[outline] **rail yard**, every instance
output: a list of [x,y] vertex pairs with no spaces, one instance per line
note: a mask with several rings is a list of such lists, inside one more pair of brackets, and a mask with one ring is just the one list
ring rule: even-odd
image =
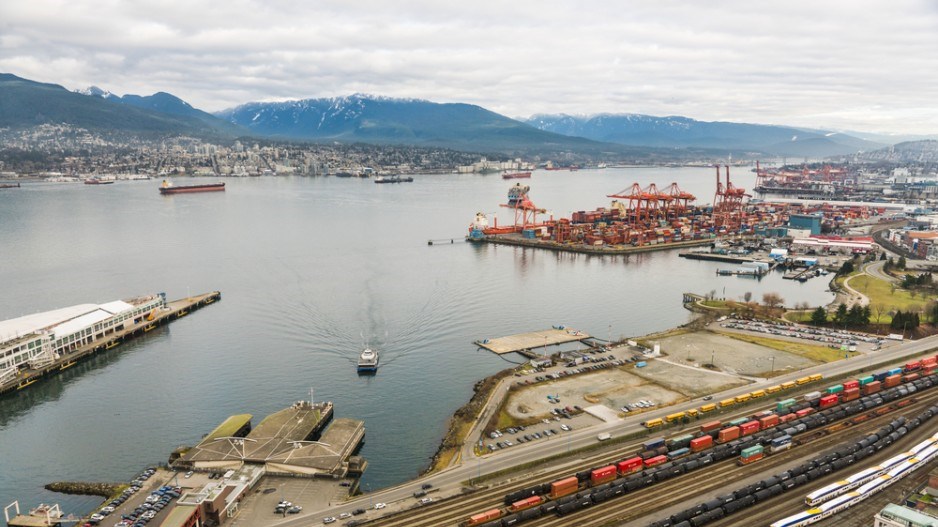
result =
[[[777,404],[760,411],[758,406],[723,416],[720,428],[705,425],[693,434],[700,438],[709,436],[715,445],[690,449],[682,446],[689,432],[677,432],[669,437],[641,438],[603,451],[581,456],[576,461],[497,484],[481,485],[474,492],[388,517],[369,524],[385,526],[424,525],[482,525],[489,527],[518,524],[544,526],[575,524],[589,526],[624,522],[628,525],[697,525],[766,524],[791,514],[807,493],[845,475],[835,469],[872,466],[935,434],[931,426],[920,426],[938,412],[938,393],[931,389],[938,379],[921,361],[912,361],[903,368],[905,382],[884,390],[878,386],[862,397],[840,395],[851,380],[827,388],[839,401],[824,408],[820,397],[781,408]],[[803,416],[766,426],[738,439],[720,440],[722,430],[737,417],[793,415],[810,408]],[[763,445],[766,457],[747,463],[739,454],[757,444]],[[671,458],[659,463],[646,447],[665,449]],[[864,386],[895,375],[886,370],[877,373]],[[735,493],[715,505],[715,494]],[[790,443],[774,441],[788,436]],[[759,502],[758,511],[748,506]],[[700,516],[709,512],[710,522]]]

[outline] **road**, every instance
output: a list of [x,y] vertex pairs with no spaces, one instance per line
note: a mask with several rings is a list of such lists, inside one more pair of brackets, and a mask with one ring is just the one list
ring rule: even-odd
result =
[[[368,509],[373,503],[382,502],[389,504],[389,510],[395,510],[394,502],[405,501],[407,506],[414,505],[413,493],[420,490],[422,484],[431,483],[435,489],[454,492],[461,487],[461,483],[474,478],[597,443],[597,434],[607,432],[614,437],[637,432],[644,429],[641,422],[699,406],[700,401],[690,401],[685,403],[643,413],[640,417],[627,418],[619,422],[597,424],[589,428],[574,430],[560,437],[541,442],[521,444],[495,455],[488,455],[473,459],[464,459],[461,465],[449,468],[429,476],[369,494],[328,509],[308,512],[284,520],[268,522],[273,527],[298,527],[318,524],[324,516],[334,516],[359,508]],[[871,369],[875,362],[879,369],[890,363],[901,363],[906,357],[938,348],[938,335],[915,341],[910,341],[878,352],[820,365],[714,394],[714,400],[724,399],[819,372],[826,377],[834,377],[859,369]],[[368,513],[370,518],[379,514],[373,511]]]

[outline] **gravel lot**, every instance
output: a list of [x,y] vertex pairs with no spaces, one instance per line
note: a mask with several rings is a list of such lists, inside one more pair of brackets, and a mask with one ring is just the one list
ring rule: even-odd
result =
[[[750,376],[758,376],[772,372],[774,356],[774,370],[779,373],[813,366],[815,362],[797,355],[745,342],[721,335],[707,332],[697,332],[668,337],[660,340],[661,351],[667,354],[670,361],[689,365],[709,363],[712,357],[717,368],[724,372]],[[684,374],[674,376],[673,383],[684,384]],[[692,383],[687,389],[694,389]]]

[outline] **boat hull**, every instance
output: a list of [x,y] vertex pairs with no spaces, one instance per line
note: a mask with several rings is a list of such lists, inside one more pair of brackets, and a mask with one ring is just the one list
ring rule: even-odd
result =
[[216,184],[197,185],[185,186],[159,187],[160,193],[165,195],[170,194],[192,193],[197,192],[202,192],[225,191],[225,183],[218,183]]

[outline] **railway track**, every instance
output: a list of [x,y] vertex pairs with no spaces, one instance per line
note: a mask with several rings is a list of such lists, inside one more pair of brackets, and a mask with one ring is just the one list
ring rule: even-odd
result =
[[[912,403],[887,413],[870,410],[811,432],[805,437],[798,437],[801,446],[788,451],[770,456],[752,466],[737,467],[734,459],[720,461],[707,468],[692,472],[630,493],[623,498],[616,498],[564,517],[544,517],[526,522],[524,526],[550,527],[575,524],[579,527],[617,525],[623,522],[648,517],[648,524],[655,519],[654,514],[680,504],[692,504],[726,486],[726,482],[760,473],[767,476],[782,470],[775,468],[807,455],[807,446],[814,453],[828,449],[851,438],[874,431],[899,415],[914,415],[938,402],[938,390],[919,393]],[[427,507],[419,508],[367,522],[367,526],[384,527],[432,527],[456,525],[473,514],[503,505],[503,495],[536,483],[555,480],[587,467],[607,463],[611,460],[633,455],[639,442],[612,450],[582,457],[558,467],[452,499],[443,500]],[[844,427],[841,423],[850,422],[861,416],[870,416],[861,422]],[[733,525],[732,515],[727,523],[716,523],[713,525]],[[694,488],[693,495],[687,496],[687,488]],[[817,431],[831,429],[830,433],[821,434]],[[744,516],[736,515],[737,521]],[[831,481],[836,480],[836,472]]]

